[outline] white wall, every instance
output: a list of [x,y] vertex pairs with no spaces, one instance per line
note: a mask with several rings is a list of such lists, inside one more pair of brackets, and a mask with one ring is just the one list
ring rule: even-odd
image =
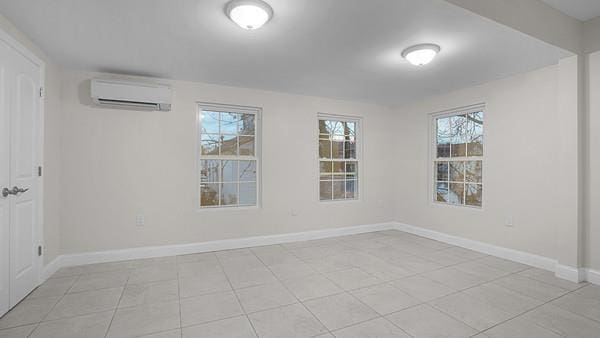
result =
[[587,185],[586,221],[586,225],[584,229],[585,247],[584,259],[586,266],[596,270],[600,270],[600,164],[600,120],[600,52],[596,52],[588,55],[588,93],[587,97],[588,113],[588,145],[587,154],[588,158],[587,175],[588,181]]
[[[392,150],[393,130],[391,110],[373,105],[189,82],[171,81],[174,92],[173,110],[169,112],[145,112],[105,109],[92,106],[89,100],[89,79],[109,75],[66,71],[62,79],[62,148],[61,169],[63,174],[61,246],[64,254],[145,246],[187,243],[261,235],[276,234],[384,222],[392,220],[393,193],[390,179],[393,175],[391,161],[395,155]],[[195,161],[197,104],[200,101],[262,107],[262,178],[262,208],[254,210],[197,210]],[[361,201],[322,203],[318,201],[317,112],[364,117],[364,157],[361,164],[362,172]],[[135,227],[135,219],[138,212],[145,214],[145,227]],[[299,216],[291,217],[291,208],[298,210]]]
[[[396,220],[405,223],[548,257],[556,258],[557,230],[558,225],[570,221],[570,212],[561,209],[561,193],[573,190],[565,182],[564,172],[569,163],[562,163],[557,151],[572,136],[560,133],[561,127],[558,113],[557,90],[558,65],[441,96],[401,108],[396,123],[402,128],[398,135],[398,179],[396,183],[399,195],[399,201],[395,214]],[[485,118],[484,207],[480,210],[459,207],[434,205],[431,201],[430,182],[432,164],[429,158],[430,135],[429,113],[486,102]],[[505,217],[514,217],[514,227],[505,227]]]
[[60,193],[60,165],[59,161],[60,145],[60,69],[31,41],[4,17],[0,14],[0,28],[32,52],[46,63],[45,82],[46,93],[44,111],[44,154],[45,158],[44,181],[44,216],[43,220],[44,242],[44,259],[46,265],[60,254],[60,211],[59,207]]

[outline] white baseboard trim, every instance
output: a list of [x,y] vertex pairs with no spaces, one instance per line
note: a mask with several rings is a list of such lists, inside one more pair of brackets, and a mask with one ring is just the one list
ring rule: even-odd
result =
[[600,285],[600,271],[595,270],[587,268],[583,270],[585,270],[585,280],[593,284]]
[[501,258],[532,266],[549,271],[555,271],[557,260],[533,254],[494,245],[447,234],[424,228],[401,223],[397,223],[396,229],[402,231],[461,247]]
[[62,267],[62,256],[58,256],[55,258],[49,263],[43,267],[40,278],[40,284],[44,282],[45,281]]
[[583,268],[579,269],[559,264],[557,260],[521,251],[511,249],[447,234],[424,228],[396,222],[384,223],[336,228],[295,233],[261,236],[176,245],[157,246],[63,255],[57,257],[43,268],[41,276],[43,282],[51,276],[62,267],[119,261],[126,260],[160,257],[245,248],[335,237],[394,229],[494,256],[554,272],[557,277],[572,281],[587,281],[591,283],[600,285],[600,271]]
[[420,227],[397,222],[396,229],[402,231],[446,243],[505,259],[528,265],[553,272],[560,278],[577,283],[586,281],[595,284],[600,285],[600,271],[593,270],[585,268],[577,268],[560,264],[554,259],[525,252],[511,249],[447,234]]
[[136,259],[160,257],[178,255],[225,250],[286,243],[300,241],[312,240],[386,230],[395,229],[395,223],[384,223],[328,229],[295,233],[261,236],[196,243],[186,244],[145,247],[117,250],[62,255],[57,263],[62,267],[99,263]]
[[555,275],[558,277],[572,282],[579,283],[587,280],[587,269],[583,268],[577,268],[565,265],[560,264],[556,264],[555,271]]

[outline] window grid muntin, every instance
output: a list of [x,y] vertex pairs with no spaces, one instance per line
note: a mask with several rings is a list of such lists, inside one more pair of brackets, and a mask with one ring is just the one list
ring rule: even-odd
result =
[[[199,193],[199,209],[242,207],[254,207],[259,205],[259,158],[258,154],[259,150],[259,109],[222,105],[207,105],[199,104],[199,133],[198,137],[200,144],[198,151]],[[210,113],[229,114],[236,114],[240,116],[240,119],[236,120],[236,151],[237,155],[221,155],[221,144],[218,145],[218,154],[212,154],[208,155],[202,153],[202,137],[207,134],[214,135],[222,135],[221,120],[219,119],[218,133],[204,133],[203,116],[205,112]],[[218,181],[205,181],[203,178],[203,161],[219,161],[219,167],[223,168],[222,162],[227,161],[233,161],[237,162],[237,179],[230,181],[224,181],[221,173]],[[212,205],[202,205],[202,196],[203,188],[207,185],[218,185],[217,196],[218,204]],[[240,179],[240,162],[254,162],[254,180],[244,180]],[[223,188],[228,184],[235,184],[236,188],[236,204],[223,204]],[[240,146],[239,137],[253,137],[253,155],[240,155]],[[254,184],[253,188],[254,192],[253,203],[241,203],[241,187],[246,184]],[[242,117],[249,115],[253,116],[253,135],[241,129]],[[233,134],[223,134],[233,136]]]
[[[359,199],[359,167],[360,157],[359,141],[357,137],[360,126],[360,120],[337,116],[319,115],[318,122],[318,140],[319,146],[318,150],[319,164],[319,200],[323,202],[357,200]],[[336,125],[345,127],[352,126],[346,133],[346,129],[341,129],[345,132],[337,132],[339,129],[332,130],[328,133],[324,133],[321,129],[321,122],[328,123],[332,123]],[[329,141],[329,157],[323,157],[321,153],[321,141]],[[331,198],[322,198],[322,191],[321,189],[323,184],[330,184],[331,194]],[[341,157],[334,158],[334,141],[342,143]],[[336,199],[335,188],[336,183],[338,184],[342,183],[343,189],[343,196]],[[325,172],[320,171],[323,163],[332,163],[331,171]],[[343,165],[344,171],[335,171],[335,163],[346,163]],[[347,149],[352,149],[354,156],[347,158]],[[348,163],[354,165],[354,171],[348,171]],[[353,148],[346,148],[347,144],[352,142]],[[349,184],[353,185],[353,190],[348,190]]]
[[[485,142],[485,112],[482,106],[478,106],[477,108],[460,110],[456,110],[452,112],[434,115],[432,124],[434,133],[433,142],[433,185],[432,189],[433,193],[432,199],[434,203],[448,205],[460,206],[474,208],[483,208],[483,181]],[[463,143],[458,146],[464,146],[465,151],[464,156],[453,157],[453,132],[453,124],[452,126],[453,117],[468,116],[474,114],[480,114],[482,123],[478,126],[480,133],[469,139],[474,134],[464,134]],[[439,146],[438,141],[440,122],[443,118],[449,121],[449,130],[450,134],[445,136],[450,139],[447,152],[449,156],[439,156]],[[472,182],[467,180],[466,169],[465,162],[480,162],[481,176],[480,182]],[[450,166],[451,162],[463,162],[463,181],[456,181],[451,179]],[[452,184],[460,184],[463,186],[462,199],[462,203],[451,203],[449,198]],[[467,204],[467,196],[468,192],[467,187],[470,185],[477,187],[481,195],[479,205],[475,204]],[[448,180],[438,180],[438,163],[448,162]],[[447,192],[446,201],[438,201],[438,184],[447,184]],[[473,156],[469,156],[469,144],[479,144],[481,151]],[[479,143],[473,142],[479,140]]]

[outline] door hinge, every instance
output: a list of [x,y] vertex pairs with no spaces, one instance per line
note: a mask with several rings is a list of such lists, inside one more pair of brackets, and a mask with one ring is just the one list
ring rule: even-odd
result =
[[38,166],[38,176],[41,177],[42,175],[42,166]]
[[42,98],[43,98],[44,92],[44,87],[40,87],[39,93],[39,97]]
[[42,256],[42,246],[38,246],[38,256]]

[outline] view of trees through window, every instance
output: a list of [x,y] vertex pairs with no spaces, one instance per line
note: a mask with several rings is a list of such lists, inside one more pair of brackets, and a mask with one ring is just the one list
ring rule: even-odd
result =
[[435,201],[441,203],[482,207],[483,188],[482,181],[484,140],[483,135],[484,115],[482,111],[463,113],[450,116],[443,116],[435,118],[435,126],[436,144],[434,164],[435,187]]
[[200,114],[200,203],[200,207],[237,206],[252,206],[257,204],[257,168],[256,145],[256,112],[239,112],[219,111],[211,109],[201,109]]
[[319,160],[320,171],[319,190],[320,200],[324,201],[358,199],[358,161],[356,132],[358,125],[358,121],[349,121],[321,118],[319,121]]

